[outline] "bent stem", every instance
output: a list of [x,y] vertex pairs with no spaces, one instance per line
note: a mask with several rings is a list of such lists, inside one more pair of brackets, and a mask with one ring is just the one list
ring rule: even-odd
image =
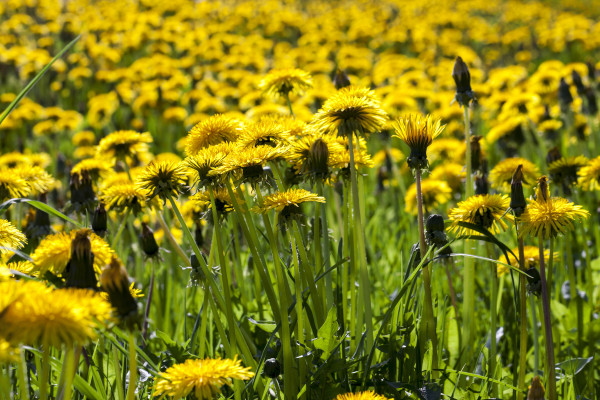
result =
[[546,359],[547,383],[548,400],[556,400],[556,383],[554,367],[554,351],[549,300],[548,295],[548,291],[546,277],[543,240],[542,233],[539,236],[539,248],[540,270],[543,313],[545,336]]
[[[437,350],[437,340],[435,322],[433,311],[433,301],[431,293],[431,281],[430,270],[428,266],[424,266],[422,270],[423,274],[424,288],[425,296],[423,308],[424,308],[423,316],[424,320],[424,336],[431,341],[432,347],[432,377],[436,380],[438,367]],[[422,260],[426,257],[427,247],[425,240],[424,225],[423,205],[421,185],[421,170],[417,169],[415,175],[417,198],[420,255]]]

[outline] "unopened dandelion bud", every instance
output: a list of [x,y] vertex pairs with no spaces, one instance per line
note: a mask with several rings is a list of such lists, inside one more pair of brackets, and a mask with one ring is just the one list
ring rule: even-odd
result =
[[483,173],[479,173],[475,175],[474,180],[474,187],[475,195],[482,195],[489,194],[489,182],[487,178],[487,174]]
[[77,173],[71,175],[70,186],[71,200],[71,207],[77,212],[90,211],[95,201],[95,194],[93,189],[92,182],[87,172],[83,171],[81,175]]
[[91,249],[91,242],[89,238],[90,230],[79,230],[71,243],[71,257],[66,268],[67,274],[66,287],[71,287],[85,289],[97,290],[98,283],[93,265],[94,263],[94,255]]
[[333,80],[334,85],[337,90],[338,90],[344,87],[350,86],[351,84],[350,80],[346,72],[340,69],[337,69],[336,73]]
[[139,324],[138,306],[129,289],[129,277],[125,269],[116,256],[113,256],[109,264],[103,270],[101,277],[101,286],[108,294],[110,302],[116,310],[118,316],[127,327],[132,328]]
[[480,140],[482,139],[482,136],[476,136],[471,136],[471,163],[472,171],[476,171],[480,169],[481,160],[482,156]]
[[456,84],[456,91],[455,100],[462,106],[468,106],[470,101],[475,99],[474,93],[472,92],[470,80],[470,74],[469,70],[467,66],[464,62],[461,57],[457,57],[455,63],[452,73],[452,76]]
[[143,222],[142,225],[142,232],[140,236],[140,241],[142,249],[147,257],[156,257],[159,252],[159,247],[157,243],[152,230],[147,224]]
[[522,182],[523,184],[523,166],[524,165],[520,164],[513,175],[511,183],[511,196],[510,207],[517,218],[522,215],[525,210],[526,206],[526,201],[524,196]]
[[562,158],[562,155],[558,147],[554,147],[549,150],[547,154],[546,159],[547,164],[549,164]]
[[542,176],[538,179],[538,185],[535,193],[537,202],[546,202],[550,199],[548,181],[546,175]]
[[567,111],[569,107],[573,102],[573,97],[570,91],[570,87],[566,82],[564,78],[561,78],[558,90],[558,99],[563,113]]
[[327,144],[324,140],[319,138],[314,141],[310,148],[309,153],[307,160],[307,169],[310,173],[316,177],[322,178],[326,178],[329,173],[329,149]]
[[585,87],[582,81],[582,79],[578,72],[574,69],[572,72],[572,80],[577,90],[577,92],[580,96],[583,95],[584,91],[585,91]]
[[530,387],[529,388],[527,396],[527,400],[545,400],[545,391],[540,379],[539,376],[535,376],[532,381],[532,383]]
[[107,218],[108,220],[107,212],[103,203],[101,201],[96,208],[93,215],[92,220],[92,228],[95,233],[101,237],[105,235],[107,231]]
[[196,223],[195,225],[194,238],[198,247],[202,247],[204,244],[204,239],[202,227],[200,223]]
[[598,113],[598,108],[597,99],[595,93],[595,91],[591,88],[586,88],[585,92],[584,94],[587,100],[587,106],[585,110],[585,113],[589,115],[594,116]]
[[273,379],[277,378],[281,373],[281,366],[280,362],[276,359],[274,358],[270,358],[265,361],[264,365],[263,374],[267,377]]

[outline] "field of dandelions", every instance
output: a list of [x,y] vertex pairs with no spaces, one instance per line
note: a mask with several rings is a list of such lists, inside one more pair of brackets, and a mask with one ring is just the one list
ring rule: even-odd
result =
[[600,395],[600,127],[598,101],[600,86],[600,10],[595,1],[529,1],[481,0],[416,2],[405,0],[266,1],[118,0],[6,0],[0,6],[0,400],[211,399],[259,400],[510,399],[518,400],[597,399]]

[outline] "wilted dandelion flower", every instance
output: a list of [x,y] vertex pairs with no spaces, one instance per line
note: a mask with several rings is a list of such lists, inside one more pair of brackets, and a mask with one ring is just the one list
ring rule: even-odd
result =
[[383,110],[379,101],[372,92],[367,89],[363,95],[358,95],[357,89],[351,86],[339,90],[323,104],[323,106],[313,118],[312,124],[316,130],[325,133],[336,133],[343,137],[353,133],[359,135],[366,135],[381,130],[385,124],[387,119],[387,114]]
[[7,220],[0,219],[0,255],[5,254],[11,251],[7,249],[13,249],[17,250],[23,247],[27,240],[26,236],[18,229]]
[[590,191],[600,189],[600,156],[590,160],[588,165],[582,167],[579,171],[579,176],[578,183],[582,189]]
[[148,151],[148,144],[152,142],[153,140],[149,132],[140,133],[130,130],[120,130],[112,133],[101,139],[97,148],[97,158],[104,159],[117,159],[124,160],[127,158],[133,158],[139,154],[144,153]]
[[376,394],[372,391],[364,391],[366,392],[353,393],[341,394],[337,396],[335,400],[389,400],[389,399],[381,395]]
[[295,91],[301,91],[312,87],[312,80],[311,76],[308,72],[298,69],[276,69],[270,71],[263,79],[260,84],[260,88],[267,94],[274,95],[286,96]]
[[146,166],[144,170],[137,179],[137,184],[140,189],[147,191],[147,198],[150,200],[157,196],[164,201],[170,197],[176,197],[186,189],[185,184],[187,180],[187,174],[181,163],[167,162],[153,162]]
[[538,167],[530,161],[519,157],[512,158],[508,158],[499,162],[490,172],[489,177],[493,188],[506,192],[509,192],[513,174],[519,165],[523,165],[522,169],[523,177],[523,183],[531,185],[535,182],[540,173]]
[[[473,224],[490,231],[493,233],[497,232],[501,229],[506,231],[507,225],[502,218],[508,208],[510,203],[510,198],[506,195],[497,194],[493,195],[480,195],[472,196],[463,201],[458,203],[456,208],[449,210],[449,219],[453,222],[449,230],[457,232],[462,235],[474,233],[470,229],[460,226],[458,222],[465,222]],[[512,215],[506,214],[506,218],[512,219]]]
[[252,208],[252,211],[263,214],[268,212],[273,209],[280,213],[284,219],[290,217],[295,214],[300,213],[300,204],[307,202],[313,202],[326,203],[325,198],[303,189],[291,189],[284,192],[278,192],[268,195],[263,199],[263,203]]
[[543,385],[539,376],[535,376],[532,381],[532,383],[528,389],[527,400],[545,400],[545,390]]
[[208,359],[187,360],[183,363],[173,365],[157,377],[155,383],[155,396],[168,396],[176,400],[182,399],[192,393],[197,400],[211,400],[219,393],[224,385],[232,386],[232,379],[249,379],[254,376],[249,367],[242,367],[240,361],[236,356],[233,360],[227,359]]
[[195,125],[190,131],[185,140],[185,152],[188,156],[192,156],[198,153],[201,149],[218,144],[222,142],[234,142],[236,141],[242,127],[242,123],[235,119],[219,114],[217,114]]
[[[452,197],[452,190],[445,181],[436,180],[429,178],[421,180],[421,189],[424,209],[428,212],[438,207],[438,206],[446,204]],[[417,198],[416,183],[413,183],[406,192],[404,200],[405,202],[405,211],[406,211],[413,215],[417,215]]]
[[[62,232],[46,236],[40,243],[31,256],[36,270],[42,274],[49,270],[56,275],[61,275],[70,259],[71,253],[71,243],[80,230],[74,230],[68,233]],[[113,251],[108,244],[101,238],[92,232],[89,236],[91,243],[92,253],[94,253],[94,269],[98,275],[102,268],[111,258]]]
[[395,134],[394,136],[399,138],[409,146],[411,153],[407,159],[408,165],[411,169],[427,169],[429,164],[427,157],[427,148],[432,143],[433,139],[439,135],[443,130],[445,126],[441,124],[441,120],[433,117],[430,115],[425,116],[416,114],[412,114],[407,117],[399,119],[394,123]]
[[71,346],[75,343],[85,344],[96,337],[95,329],[99,322],[107,321],[110,317],[111,307],[100,295],[90,290],[72,289],[62,289],[52,290],[37,282],[9,281],[0,284],[2,293],[8,293],[9,300],[5,302],[0,320],[0,336],[7,338],[10,342],[31,345],[44,344],[59,348],[63,345]]
[[125,182],[103,187],[99,196],[99,198],[106,206],[110,210],[115,210],[120,213],[130,210],[134,215],[139,213],[144,206],[147,192],[139,187],[133,182],[129,181],[130,182]]
[[29,195],[31,191],[31,187],[27,181],[12,172],[12,169],[6,168],[2,168],[0,171],[0,202],[13,198],[18,198],[25,197]]

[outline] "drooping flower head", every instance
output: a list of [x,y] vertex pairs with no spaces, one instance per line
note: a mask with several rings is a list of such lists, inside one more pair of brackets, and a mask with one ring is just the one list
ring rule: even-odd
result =
[[472,196],[464,201],[458,203],[457,207],[450,210],[449,215],[449,219],[453,222],[449,230],[456,231],[461,235],[473,233],[471,229],[460,226],[458,222],[466,222],[491,231],[493,233],[500,231],[500,229],[506,230],[507,224],[502,220],[503,214],[508,220],[513,218],[505,212],[509,208],[510,200],[507,195],[496,194],[494,195],[480,195]]
[[185,139],[185,153],[189,156],[194,156],[202,149],[207,147],[216,145],[223,142],[235,142],[243,126],[241,122],[235,119],[219,114],[218,114],[200,122],[193,127]]
[[0,219],[0,255],[5,254],[10,252],[9,248],[17,250],[22,248],[27,241],[26,237],[23,233],[7,220]]
[[312,78],[309,73],[300,69],[276,69],[270,71],[261,82],[259,87],[266,93],[272,95],[286,96],[295,91],[301,91],[312,87]]
[[560,184],[565,195],[571,195],[571,186],[577,183],[580,169],[586,166],[589,161],[585,156],[579,155],[580,156],[566,157],[561,157],[549,163],[548,170],[553,183]]
[[186,189],[185,183],[188,178],[182,163],[164,161],[160,162],[153,162],[146,166],[144,170],[137,179],[137,184],[139,188],[147,192],[147,198],[150,200],[157,196],[165,202],[170,196],[175,198]]
[[292,141],[290,152],[288,156],[288,160],[292,165],[296,173],[300,175],[305,175],[312,179],[319,179],[323,181],[329,178],[333,161],[336,154],[345,151],[344,146],[332,135],[322,135],[314,132]]
[[409,146],[411,152],[407,159],[408,165],[412,170],[421,169],[427,169],[429,164],[427,157],[427,148],[432,143],[433,139],[439,135],[443,130],[445,126],[441,124],[441,120],[429,115],[425,116],[416,114],[412,114],[404,118],[398,119],[394,124],[394,128],[396,133],[394,136],[399,138]]
[[101,139],[97,148],[97,157],[101,159],[113,159],[126,160],[127,158],[134,159],[137,155],[148,151],[148,144],[152,142],[153,140],[149,132],[140,133],[130,130],[120,130],[112,133]]
[[254,376],[249,367],[242,367],[240,361],[236,356],[233,360],[216,358],[217,359],[207,359],[187,360],[183,363],[174,365],[158,376],[155,382],[155,396],[168,396],[176,400],[182,399],[191,394],[193,394],[197,400],[211,400],[219,393],[224,385],[232,386],[232,379],[249,379]]
[[351,134],[362,136],[381,130],[385,124],[387,119],[387,114],[383,110],[379,101],[373,92],[367,89],[359,90],[353,86],[349,86],[341,89],[337,92],[324,103],[322,107],[314,117],[312,123],[317,131],[324,133],[336,133],[341,136],[347,136]]

